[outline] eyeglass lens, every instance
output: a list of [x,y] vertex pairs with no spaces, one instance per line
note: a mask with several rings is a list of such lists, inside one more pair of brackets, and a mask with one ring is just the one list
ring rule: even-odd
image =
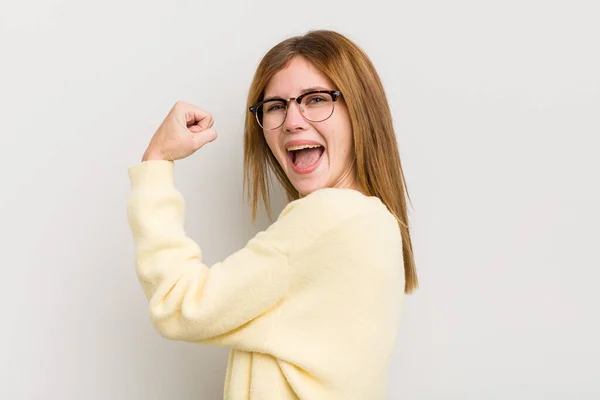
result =
[[[303,97],[299,106],[301,112],[306,119],[312,122],[320,122],[328,118],[332,115],[334,108],[334,102],[332,96],[328,93],[316,93],[310,94]],[[256,116],[259,124],[265,129],[269,130],[278,128],[284,123],[287,111],[285,101],[276,99],[277,100],[270,100],[264,103],[257,109]]]

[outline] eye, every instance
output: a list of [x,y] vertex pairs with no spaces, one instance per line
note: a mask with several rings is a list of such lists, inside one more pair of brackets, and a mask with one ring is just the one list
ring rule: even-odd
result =
[[285,107],[283,103],[276,103],[269,105],[267,108],[267,112],[281,111],[281,110],[285,109]]
[[326,94],[311,94],[304,98],[302,102],[305,106],[310,107],[315,107],[319,106],[319,107],[323,105],[331,102],[331,97],[330,97]]

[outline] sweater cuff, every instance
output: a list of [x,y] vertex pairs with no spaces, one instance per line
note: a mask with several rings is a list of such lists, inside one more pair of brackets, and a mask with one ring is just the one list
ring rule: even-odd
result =
[[149,160],[133,165],[128,168],[128,172],[132,189],[145,189],[154,188],[169,187],[174,185],[174,162],[169,160]]

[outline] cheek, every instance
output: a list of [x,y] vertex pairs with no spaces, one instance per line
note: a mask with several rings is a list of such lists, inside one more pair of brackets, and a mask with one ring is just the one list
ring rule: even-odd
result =
[[326,139],[330,144],[344,155],[349,154],[353,147],[353,133],[350,124],[345,121],[336,121],[336,124],[331,126],[328,134]]
[[280,137],[272,132],[268,132],[270,133],[264,136],[267,145],[274,156],[281,161],[281,156],[282,158],[280,147],[278,143]]
[[270,149],[273,150],[274,146],[274,144],[275,136],[269,132],[267,132],[263,131],[263,137],[265,140],[265,141]]
[[333,115],[330,119],[330,130],[334,136],[336,142],[341,145],[345,148],[346,147],[353,142],[351,122],[348,112],[344,107],[340,107],[335,110]]
[[343,138],[344,146],[347,152],[350,153],[352,149],[354,141],[352,128],[349,116],[346,113],[346,117],[344,120],[343,126],[343,130],[341,130]]

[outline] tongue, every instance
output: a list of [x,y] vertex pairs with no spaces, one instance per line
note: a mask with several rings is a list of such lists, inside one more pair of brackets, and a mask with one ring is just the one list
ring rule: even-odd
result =
[[295,158],[294,163],[297,167],[302,168],[306,168],[310,166],[315,164],[321,155],[323,150],[322,146],[317,148],[311,148],[307,149],[299,150],[295,152]]

